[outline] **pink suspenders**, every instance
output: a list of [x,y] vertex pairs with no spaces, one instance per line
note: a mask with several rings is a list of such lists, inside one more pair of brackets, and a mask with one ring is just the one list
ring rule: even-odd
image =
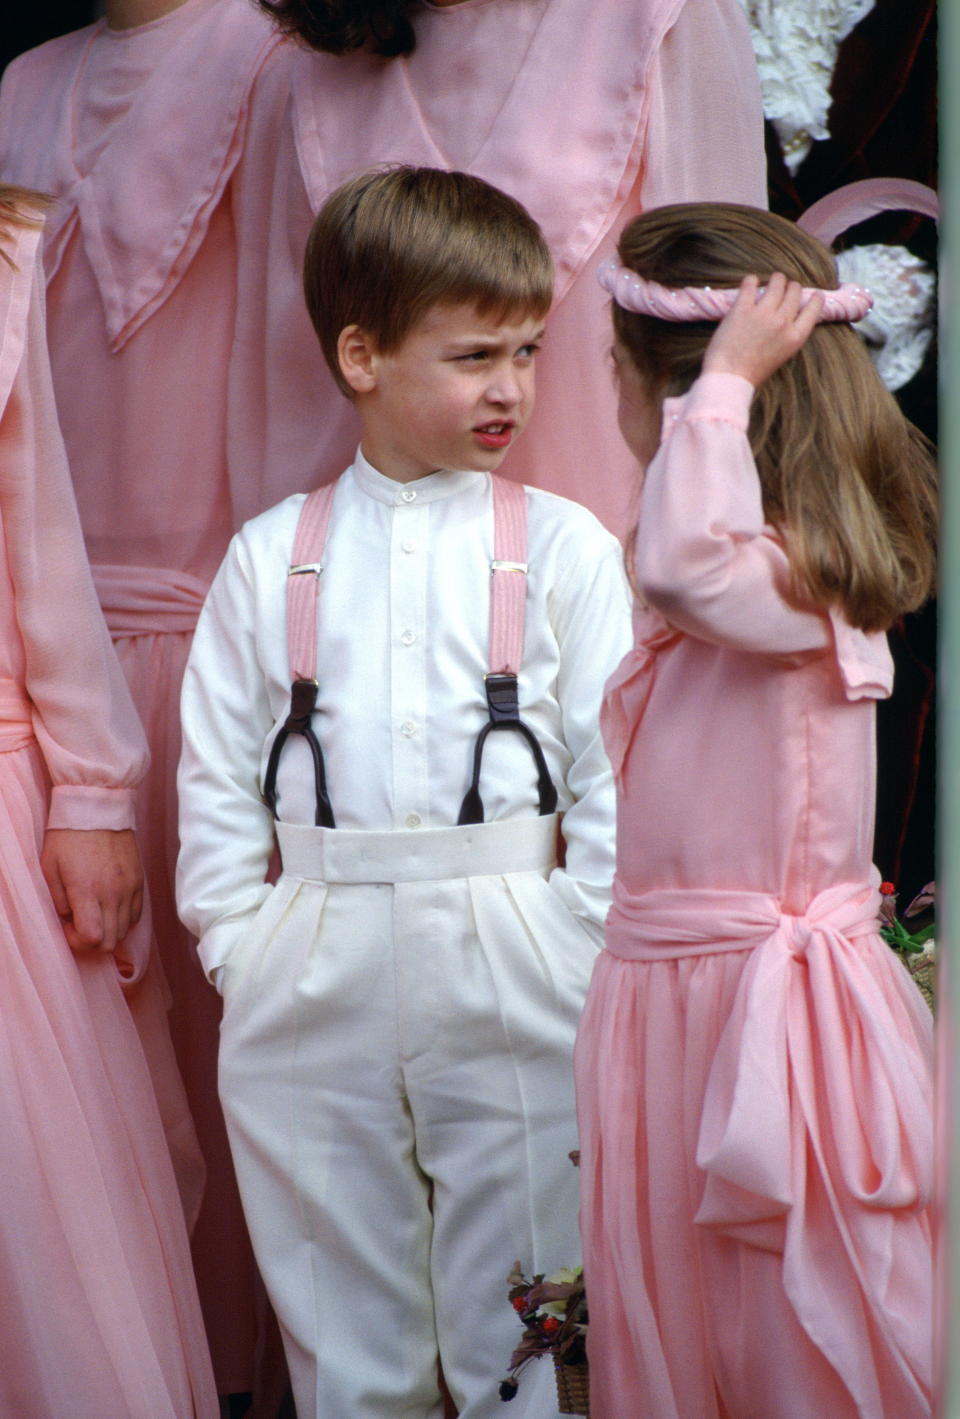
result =
[[[527,510],[525,490],[521,485],[493,476],[494,550],[491,572],[488,671],[483,677],[489,717],[475,744],[472,779],[459,813],[458,824],[482,822],[484,810],[479,788],[483,749],[490,731],[504,729],[519,732],[528,743],[536,765],[540,815],[555,812],[558,796],[534,732],[519,718],[518,674],[522,658],[526,602]],[[304,502],[297,527],[287,585],[287,641],[292,684],[290,711],[271,748],[264,783],[263,798],[277,817],[276,775],[283,746],[290,734],[299,734],[307,741],[313,759],[316,796],[316,826],[336,826],[326,784],[322,749],[311,726],[318,693],[317,668],[317,609],[328,528],[337,483],[316,489]]]

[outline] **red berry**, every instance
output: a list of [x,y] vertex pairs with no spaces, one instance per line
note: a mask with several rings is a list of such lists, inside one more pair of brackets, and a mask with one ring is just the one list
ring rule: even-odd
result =
[[555,1316],[547,1316],[542,1323],[542,1328],[545,1334],[552,1334],[558,1331],[561,1327],[561,1323]]
[[895,895],[897,890],[894,884],[888,881],[885,881],[880,883],[880,891],[881,895],[886,896]]
[[510,1302],[517,1313],[522,1314],[528,1307],[528,1303],[526,1297],[522,1296],[517,1296]]

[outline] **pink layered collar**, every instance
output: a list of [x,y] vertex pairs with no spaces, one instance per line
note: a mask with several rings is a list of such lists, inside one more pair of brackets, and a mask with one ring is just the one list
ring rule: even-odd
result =
[[0,148],[0,164],[5,178],[49,191],[60,199],[48,218],[45,257],[48,281],[55,273],[77,222],[100,291],[111,345],[118,349],[174,289],[202,241],[210,219],[241,152],[248,101],[253,82],[269,51],[281,41],[264,17],[244,0],[192,0],[151,27],[159,62],[123,116],[113,126],[88,172],[79,171],[76,144],[77,110],[93,45],[124,42],[126,33],[106,34],[104,21],[55,41],[17,60],[4,80]]
[[[543,229],[557,262],[557,299],[561,298],[610,228],[638,176],[649,108],[651,71],[663,39],[683,7],[681,0],[551,0],[542,12],[505,99],[469,163],[470,171],[511,193],[528,207]],[[340,58],[302,51],[294,61],[293,87],[298,158],[311,205],[316,211],[337,184],[376,161],[448,167],[443,134],[430,130],[415,84],[415,58],[384,60],[360,54]],[[449,80],[463,88],[482,84],[500,55],[510,55],[511,0],[491,0],[487,4],[423,9],[415,18],[419,46],[449,46]],[[471,54],[485,56],[476,73],[464,71],[465,60],[457,45],[457,23],[471,24]]]

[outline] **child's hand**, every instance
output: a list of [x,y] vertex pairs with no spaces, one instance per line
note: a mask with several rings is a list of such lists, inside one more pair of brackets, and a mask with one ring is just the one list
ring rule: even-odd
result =
[[141,915],[143,874],[134,832],[130,831],[51,829],[46,832],[41,857],[41,866],[69,946],[74,951],[95,950],[112,953]]
[[757,387],[801,348],[815,327],[823,306],[823,297],[818,293],[800,310],[802,288],[799,282],[788,280],[782,273],[772,275],[762,296],[757,300],[758,277],[750,276],[744,278],[734,305],[718,326],[707,347],[702,366],[704,372],[721,372],[739,375]]

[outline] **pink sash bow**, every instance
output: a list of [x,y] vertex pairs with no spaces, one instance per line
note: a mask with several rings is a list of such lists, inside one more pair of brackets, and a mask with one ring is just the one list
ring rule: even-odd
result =
[[607,927],[607,950],[622,959],[653,961],[753,948],[715,1054],[705,1092],[696,1159],[707,1178],[696,1221],[765,1248],[782,1248],[782,1220],[796,1201],[797,1149],[808,1152],[830,1191],[837,1189],[869,1209],[920,1209],[929,1201],[932,1187],[931,1061],[922,1008],[908,1010],[909,992],[898,992],[900,964],[863,940],[876,932],[879,897],[874,885],[843,884],[818,894],[801,917],[784,913],[773,895],[703,890],[664,890],[630,898],[617,888]]

